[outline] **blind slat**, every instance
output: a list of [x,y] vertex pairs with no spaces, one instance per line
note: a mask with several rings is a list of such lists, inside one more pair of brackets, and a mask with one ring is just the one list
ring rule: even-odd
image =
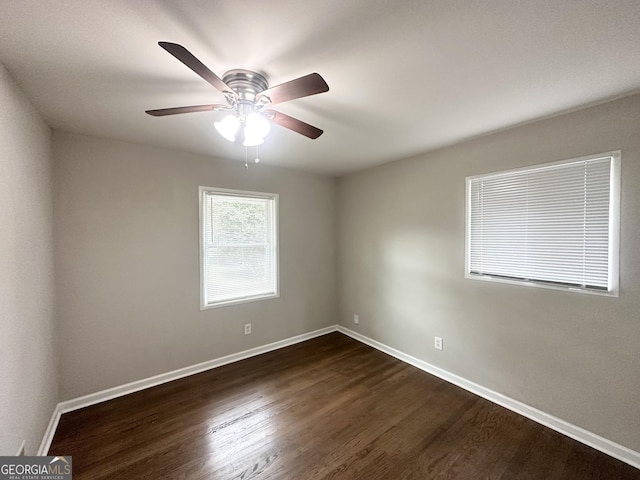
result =
[[610,284],[609,262],[611,186],[613,156],[602,157],[479,176],[469,179],[468,204],[469,208],[468,245],[468,273],[581,286],[586,288],[607,289]]
[[203,194],[203,209],[202,213],[203,229],[203,282],[204,304],[211,305],[276,294],[277,284],[276,223],[275,198],[263,195],[255,196],[242,192],[236,195],[206,190]]

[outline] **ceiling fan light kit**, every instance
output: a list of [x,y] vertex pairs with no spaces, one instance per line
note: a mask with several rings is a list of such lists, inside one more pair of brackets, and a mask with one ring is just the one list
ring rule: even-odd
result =
[[163,116],[204,111],[226,111],[231,112],[220,121],[214,122],[214,127],[222,137],[232,142],[240,142],[246,147],[261,145],[270,131],[271,122],[312,139],[318,138],[324,131],[299,120],[271,109],[264,109],[268,106],[328,91],[329,87],[319,74],[313,73],[270,88],[266,77],[250,70],[236,69],[226,72],[221,80],[183,46],[168,42],[159,42],[159,45],[225,95],[227,105],[215,104],[147,110],[146,113],[153,116]]
[[236,133],[240,125],[240,122],[236,116],[232,115],[228,115],[221,121],[214,122],[214,126],[220,135],[229,141],[234,142]]

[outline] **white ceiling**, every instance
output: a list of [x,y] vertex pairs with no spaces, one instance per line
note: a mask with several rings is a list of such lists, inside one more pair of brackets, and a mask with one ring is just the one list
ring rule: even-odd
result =
[[244,150],[222,139],[213,129],[213,121],[224,114],[211,112],[156,118],[144,114],[145,109],[224,102],[221,94],[156,44],[161,40],[182,44],[219,76],[233,67],[265,72],[272,86],[312,72],[319,72],[330,86],[330,92],[278,105],[278,110],[324,129],[325,134],[315,141],[276,126],[259,152],[263,162],[337,175],[426,151],[513,125],[640,91],[640,2],[636,0],[297,0],[2,0],[0,7],[0,59],[52,128],[178,149],[238,160],[244,158]]

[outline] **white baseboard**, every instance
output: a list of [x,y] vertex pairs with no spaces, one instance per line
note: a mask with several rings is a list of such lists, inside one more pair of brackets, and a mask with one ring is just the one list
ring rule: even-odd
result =
[[139,380],[59,403],[58,405],[61,413],[65,413],[109,400],[145,389],[225,365],[275,350],[301,342],[336,331],[336,326],[332,326],[317,330],[258,347],[225,356],[144,379]]
[[61,416],[60,403],[54,409],[50,420],[36,455],[41,456],[46,456],[47,454],[56,431]]
[[331,326],[299,335],[265,345],[193,365],[139,380],[103,390],[59,403],[54,410],[38,450],[40,456],[46,455],[52,442],[62,414],[136,392],[175,380],[218,367],[276,350],[336,331],[336,325]]
[[38,451],[38,455],[46,455],[53,439],[61,414],[96,404],[158,385],[189,376],[208,370],[255,356],[285,347],[336,331],[336,325],[303,334],[265,345],[197,364],[107,389],[80,397],[58,403],[54,411]]
[[338,324],[337,331],[372,347],[468,391],[550,428],[573,439],[620,460],[640,470],[640,453],[602,437],[570,423],[506,396],[451,373],[437,367],[342,326]]
[[19,449],[15,456],[24,456],[25,454],[25,450],[26,440],[23,440]]
[[61,414],[82,408],[205,371],[308,340],[320,336],[337,331],[446,381],[541,424],[628,464],[640,469],[640,453],[518,401],[439,368],[340,325],[334,325],[325,328],[226,356],[101,391],[59,403],[55,408],[39,449],[37,455],[46,455],[54,436]]

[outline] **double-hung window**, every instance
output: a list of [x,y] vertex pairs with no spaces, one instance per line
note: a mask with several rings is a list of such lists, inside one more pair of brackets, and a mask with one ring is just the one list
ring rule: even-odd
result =
[[204,187],[200,187],[200,258],[201,280],[201,309],[216,307],[275,297],[279,296],[278,285],[278,245],[277,226],[278,194],[239,191]]
[[467,177],[467,194],[466,277],[573,290],[618,296],[618,283],[620,151],[519,169]]

